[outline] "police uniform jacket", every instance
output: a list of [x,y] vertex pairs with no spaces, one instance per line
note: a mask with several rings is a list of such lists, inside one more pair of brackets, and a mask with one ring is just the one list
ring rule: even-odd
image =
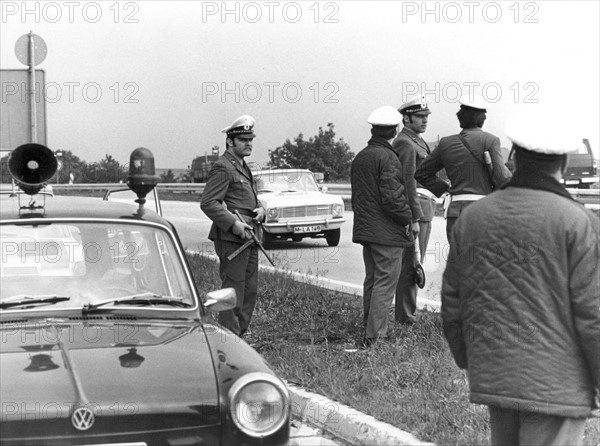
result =
[[[438,145],[416,170],[415,175],[416,180],[438,197],[447,191],[452,195],[467,194],[488,195],[494,188],[498,188],[509,180],[511,176],[510,172],[504,164],[500,149],[500,140],[495,136],[478,128],[462,129],[460,134],[467,142],[474,153],[467,149],[457,135],[448,136],[441,139]],[[448,217],[458,217],[465,202],[456,202],[451,205],[448,213]],[[484,151],[488,151],[491,156],[493,168],[493,175],[491,179],[484,161]],[[445,169],[452,185],[439,178],[437,174],[441,169]]]
[[251,172],[245,163],[240,162],[230,151],[226,151],[212,167],[205,186],[201,201],[201,209],[213,222],[209,234],[209,240],[221,239],[239,243],[245,243],[242,239],[231,232],[231,228],[238,219],[233,211],[238,210],[244,220],[251,225],[256,225],[252,220],[253,210],[259,207],[256,186]]
[[426,142],[415,132],[409,128],[404,127],[393,143],[393,148],[398,154],[403,167],[403,176],[405,182],[410,205],[414,220],[431,221],[434,215],[435,209],[435,201],[429,198],[418,196],[416,188],[421,186],[414,178],[416,169],[431,152]]
[[373,137],[365,148],[358,153],[352,163],[351,169],[352,206],[354,214],[353,242],[363,244],[371,243],[389,246],[408,246],[413,243],[408,226],[411,222],[412,214],[406,195],[404,182],[402,176],[402,167],[397,154],[387,140],[379,137]]
[[600,387],[600,277],[598,271],[600,248],[600,219],[571,198],[562,185],[552,177],[532,172],[517,181],[513,180],[504,188],[470,205],[452,229],[456,245],[451,245],[449,261],[443,276],[442,295],[442,316],[445,335],[458,367],[467,369],[471,402],[572,418],[589,416],[593,402],[594,388]]

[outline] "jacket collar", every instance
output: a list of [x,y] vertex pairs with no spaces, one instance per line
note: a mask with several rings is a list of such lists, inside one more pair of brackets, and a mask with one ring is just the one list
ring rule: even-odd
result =
[[239,173],[243,175],[250,180],[252,180],[252,175],[249,168],[245,168],[245,164],[243,160],[234,155],[230,150],[226,150],[223,155],[236,169]]
[[561,183],[555,178],[543,172],[537,170],[525,168],[527,169],[516,170],[510,181],[500,188],[503,189],[510,187],[526,188],[530,189],[543,190],[556,194],[575,201],[571,195]]
[[392,146],[389,141],[381,137],[377,136],[372,136],[368,143],[369,146],[376,145],[380,145],[385,147],[395,152]]
[[405,126],[404,126],[401,132],[408,136],[415,143],[424,149],[428,154],[431,152],[428,145],[424,139],[418,134],[411,129]]

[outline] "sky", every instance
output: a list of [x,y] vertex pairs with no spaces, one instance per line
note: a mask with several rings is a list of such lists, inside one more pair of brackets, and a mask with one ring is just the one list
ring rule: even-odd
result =
[[[1,1],[0,62],[1,69],[27,69],[15,56],[15,42],[30,31],[42,38],[48,47],[46,58],[35,68],[44,70],[48,146],[54,150],[69,150],[87,162],[99,161],[107,154],[126,164],[133,149],[144,146],[154,153],[157,168],[187,168],[194,157],[209,153],[216,144],[224,151],[225,137],[220,131],[243,113],[256,118],[254,152],[248,160],[261,165],[268,161],[268,152],[301,133],[307,138],[317,134],[319,128],[333,122],[337,138],[343,138],[355,154],[365,146],[370,135],[367,117],[374,109],[387,104],[397,108],[414,94],[427,94],[432,114],[424,137],[428,142],[459,131],[456,115],[460,95],[474,93],[491,102],[484,129],[498,136],[506,148],[511,146],[503,131],[506,119],[518,110],[535,105],[555,112],[547,130],[567,129],[580,138],[588,138],[599,158],[600,128],[600,1],[466,1],[462,2],[414,1],[279,1],[247,2],[154,1],[44,2]],[[17,93],[2,84],[2,101],[10,94],[26,96],[19,85]]]

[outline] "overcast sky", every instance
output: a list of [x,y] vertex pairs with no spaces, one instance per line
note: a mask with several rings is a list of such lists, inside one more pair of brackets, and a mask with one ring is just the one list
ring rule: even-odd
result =
[[499,136],[504,146],[510,146],[503,130],[507,116],[532,102],[556,108],[555,119],[547,124],[549,133],[565,126],[582,138],[589,138],[597,155],[599,146],[600,14],[599,1],[400,2],[349,1],[184,2],[165,1],[109,2],[38,2],[2,1],[0,68],[25,69],[13,53],[16,40],[31,30],[44,39],[48,48],[47,58],[38,66],[46,72],[48,144],[52,149],[70,150],[87,162],[97,161],[109,153],[125,164],[132,150],[143,145],[154,152],[157,167],[186,168],[194,157],[206,153],[216,144],[224,149],[224,135],[219,131],[241,114],[251,114],[257,120],[254,152],[250,160],[262,164],[268,160],[268,152],[302,132],[308,139],[332,121],[337,136],[344,139],[355,153],[364,147],[369,137],[368,114],[380,105],[400,106],[409,94],[427,92],[432,113],[425,139],[429,141],[459,131],[456,116],[458,96],[474,91],[492,102],[484,129]]

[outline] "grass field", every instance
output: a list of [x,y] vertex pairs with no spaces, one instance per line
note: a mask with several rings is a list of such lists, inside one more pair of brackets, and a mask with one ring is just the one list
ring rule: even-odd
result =
[[[488,443],[487,408],[468,403],[468,388],[464,373],[456,367],[443,337],[439,314],[421,311],[417,324],[412,327],[394,326],[391,331],[391,339],[367,351],[347,352],[362,336],[362,300],[357,298],[294,281],[289,273],[273,273],[261,272],[259,279],[259,300],[249,332],[246,339],[267,359],[281,376],[310,390],[326,396],[414,434],[421,439],[441,445],[482,445]],[[190,254],[189,258],[200,290],[205,292],[219,287],[216,263],[208,259]],[[588,421],[585,446],[600,446],[600,417]]]

